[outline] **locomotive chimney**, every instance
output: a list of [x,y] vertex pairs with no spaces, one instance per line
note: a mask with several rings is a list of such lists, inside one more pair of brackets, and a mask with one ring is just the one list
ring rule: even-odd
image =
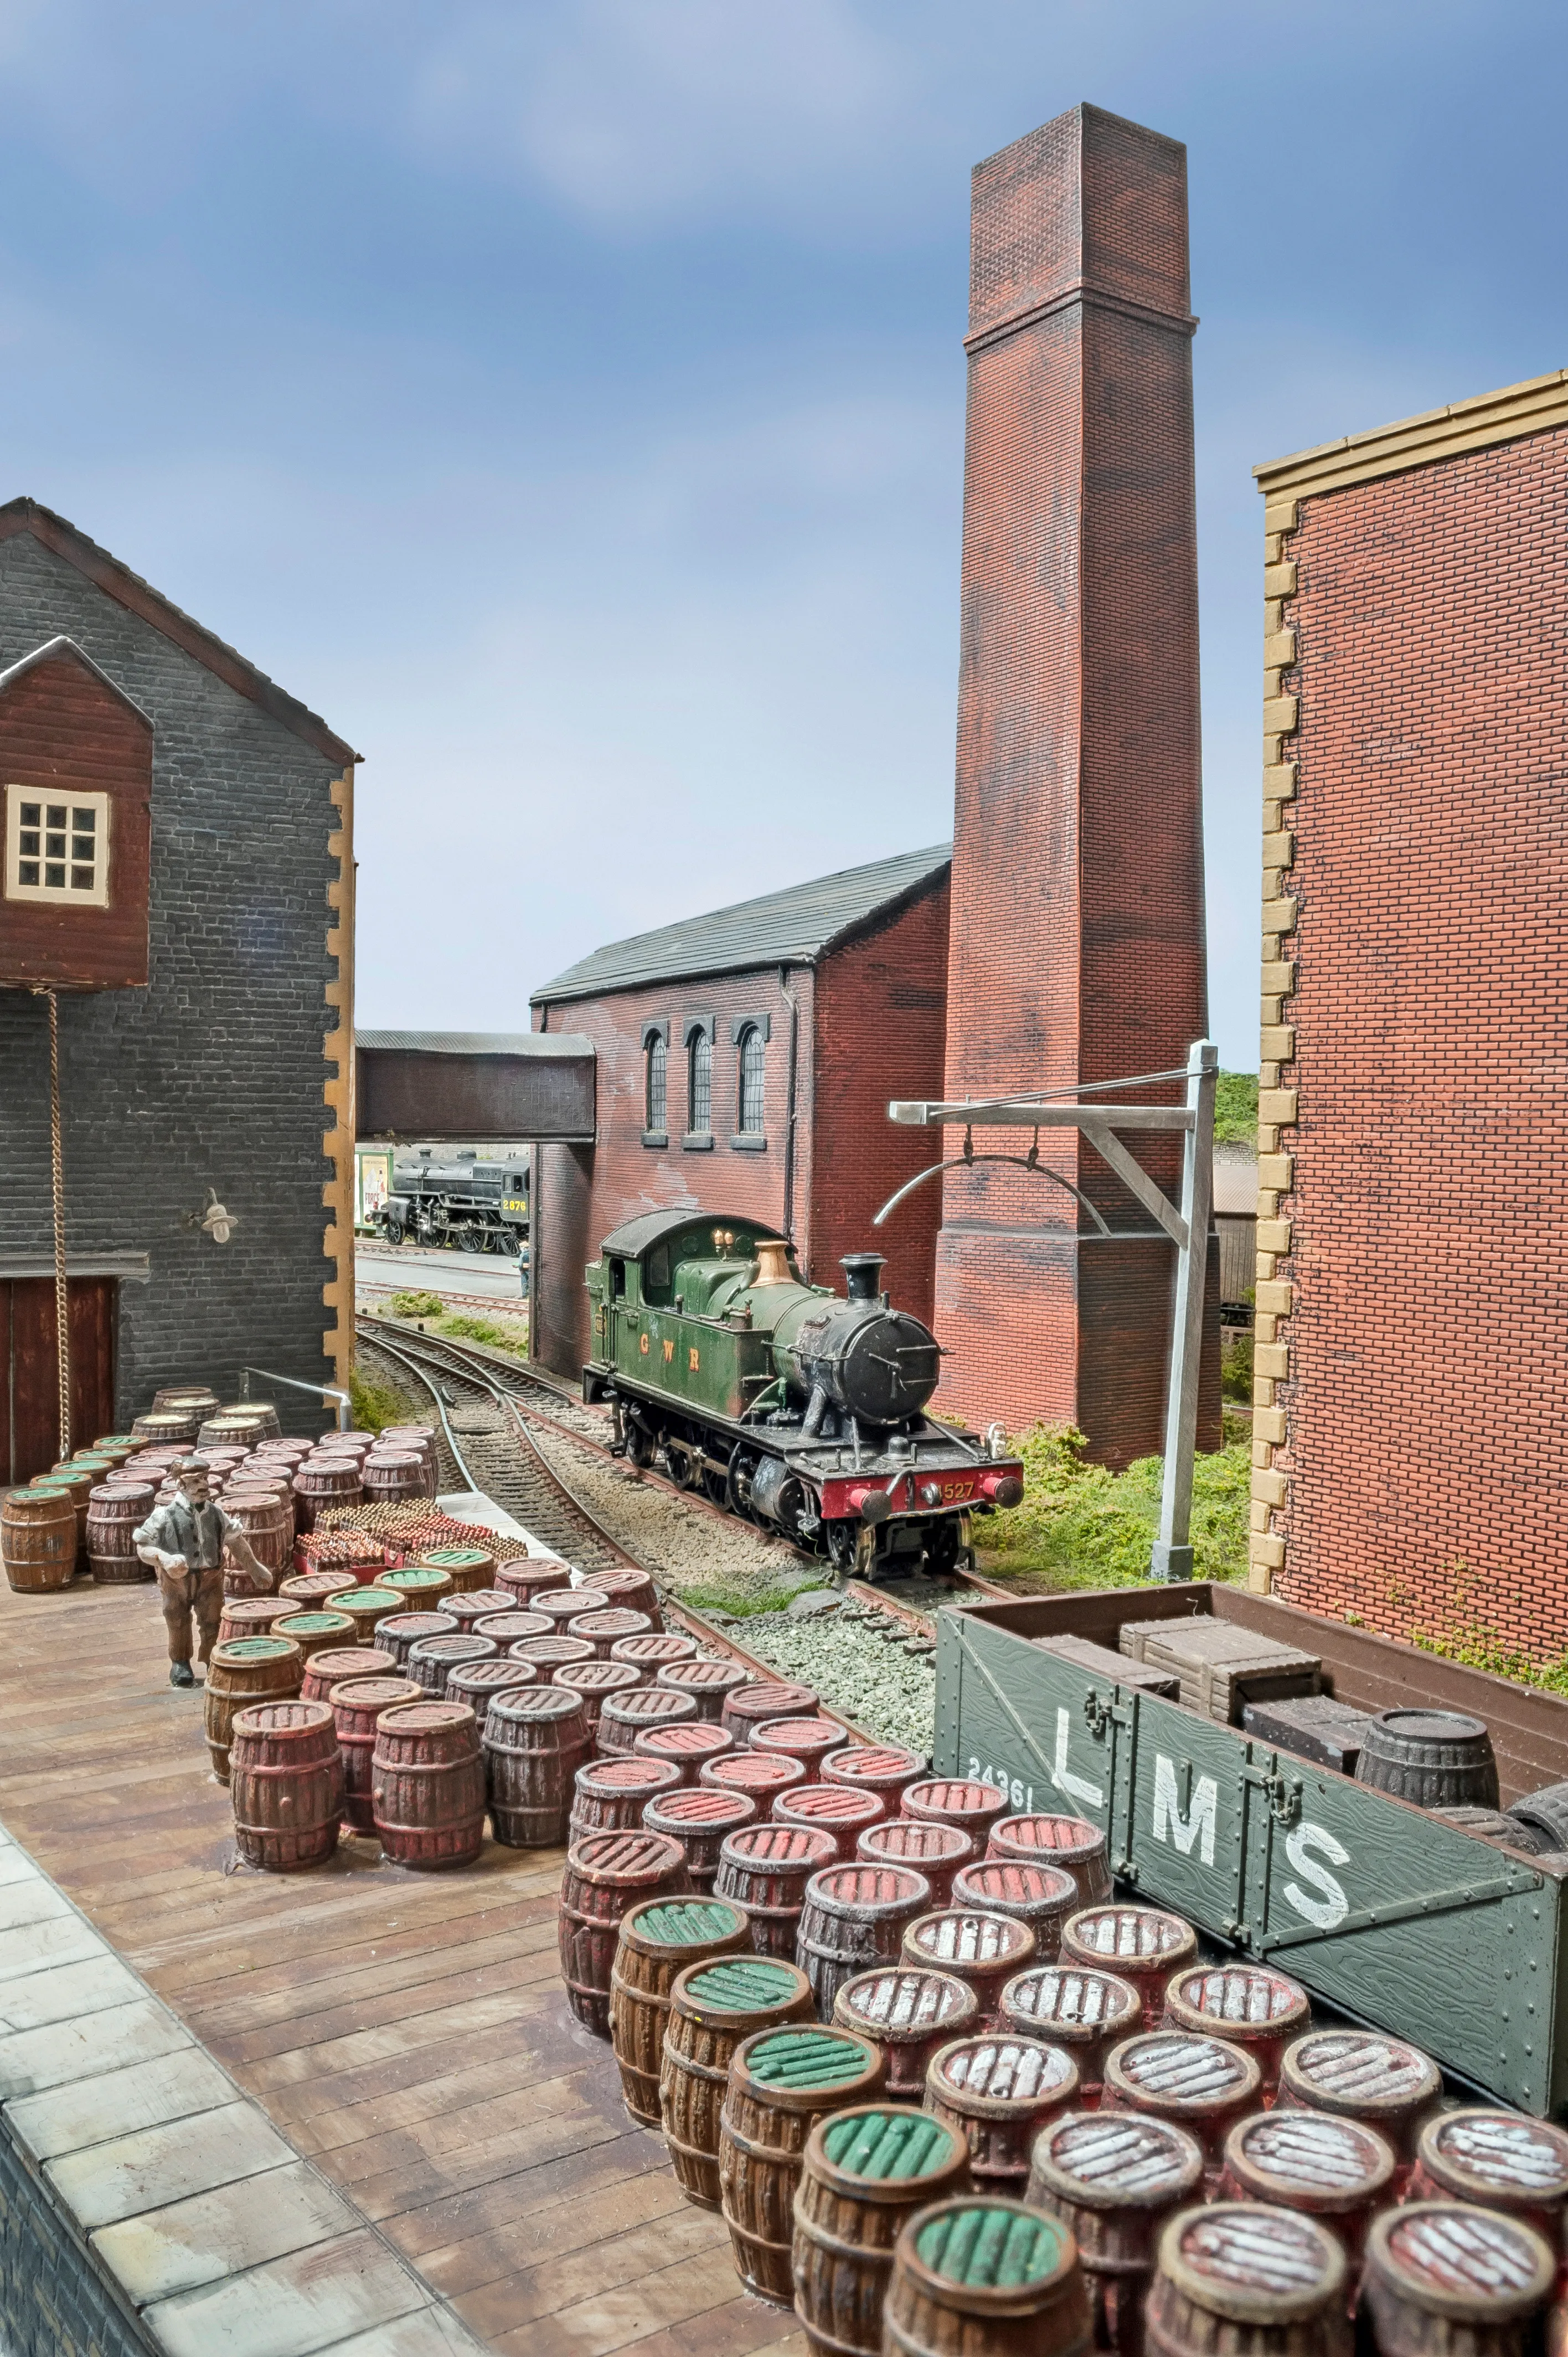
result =
[[792,1284],[794,1280],[789,1265],[789,1245],[785,1240],[758,1238],[757,1246],[758,1265],[757,1273],[753,1282],[754,1289],[773,1286]]
[[842,1256],[839,1265],[846,1274],[846,1297],[851,1301],[874,1301],[878,1299],[880,1273],[885,1265],[885,1256],[875,1252],[860,1252]]

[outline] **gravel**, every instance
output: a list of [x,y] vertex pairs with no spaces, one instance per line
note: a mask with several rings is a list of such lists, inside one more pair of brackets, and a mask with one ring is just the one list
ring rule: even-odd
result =
[[738,1636],[746,1649],[785,1675],[811,1685],[825,1702],[839,1709],[876,1739],[903,1745],[928,1760],[932,1749],[936,1683],[933,1656],[911,1653],[904,1643],[884,1641],[880,1628],[886,1616],[848,1609],[824,1618],[800,1619],[785,1612],[752,1615]]

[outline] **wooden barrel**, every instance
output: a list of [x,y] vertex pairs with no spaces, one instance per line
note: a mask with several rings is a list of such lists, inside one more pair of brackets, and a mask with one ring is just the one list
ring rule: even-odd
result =
[[504,1652],[516,1642],[550,1633],[550,1625],[543,1617],[509,1605],[508,1609],[486,1615],[471,1623],[471,1632],[490,1637]]
[[[372,1767],[378,1720],[382,1711],[422,1700],[422,1690],[413,1682],[384,1670],[336,1682],[329,1697],[344,1765],[345,1820],[356,1834],[375,1834]],[[360,1660],[371,1657],[361,1648]]]
[[426,1493],[426,1467],[424,1458],[418,1452],[374,1448],[364,1458],[360,1470],[362,1494],[366,1503],[385,1503],[422,1497]]
[[828,1755],[822,1766],[822,1780],[871,1794],[882,1802],[884,1816],[897,1817],[904,1792],[923,1776],[925,1764],[918,1755],[902,1747],[890,1745],[847,1744]]
[[830,1753],[843,1747],[843,1729],[837,1722],[820,1715],[787,1717],[761,1722],[753,1729],[750,1747],[765,1753],[775,1753],[798,1760],[807,1770],[807,1781],[820,1781],[822,1763]]
[[955,2198],[915,2213],[897,2244],[885,2307],[885,2348],[890,2357],[1087,2357],[1092,2343],[1088,2294],[1073,2236],[1057,2221],[1012,2201],[976,2196]]
[[618,1642],[635,1636],[655,1634],[650,1616],[628,1608],[607,1605],[598,1609],[582,1612],[567,1622],[565,1632],[578,1637],[593,1645],[596,1658],[607,1662],[611,1657],[611,1649]]
[[698,1771],[698,1784],[740,1792],[756,1802],[759,1815],[768,1816],[779,1795],[807,1781],[801,1763],[779,1756],[746,1750],[731,1750],[704,1764]]
[[683,1853],[679,1843],[639,1829],[585,1835],[569,1849],[559,1898],[559,1946],[562,1975],[573,2014],[596,2036],[608,2038],[610,1980],[620,1921],[628,1909],[640,1900],[682,1896],[691,1890]]
[[974,1993],[982,2026],[995,2023],[1003,1986],[1036,1961],[1035,1940],[1026,1923],[970,1907],[957,1906],[923,1913],[903,1928],[902,1960],[910,1966],[945,1972],[964,1982]]
[[1363,2123],[1315,2113],[1274,2110],[1244,2119],[1232,2126],[1226,2139],[1217,2190],[1219,2198],[1266,2203],[1326,2219],[1354,2258],[1359,2259],[1372,2215],[1391,2200],[1398,2158],[1385,2137]]
[[1092,2315],[1094,2346],[1117,2357],[1143,2357],[1144,2304],[1161,2227],[1176,2211],[1197,2199],[1205,2167],[1201,2147],[1184,2128],[1156,2118],[1075,2111],[1048,2123],[1033,2142],[1026,2205],[1058,2219],[1072,2233],[1078,2244]]
[[350,1458],[311,1458],[302,1463],[291,1480],[296,1535],[307,1534],[316,1528],[318,1515],[330,1508],[359,1504],[362,1496],[358,1467]]
[[924,1876],[931,1887],[934,1904],[940,1909],[950,1905],[953,1874],[974,1857],[974,1841],[955,1826],[897,1817],[886,1817],[861,1829],[856,1837],[854,1856],[870,1863],[910,1866]]
[[337,1592],[331,1601],[331,1610],[349,1617],[354,1625],[357,1641],[367,1646],[374,1643],[379,1623],[402,1611],[402,1600],[395,1592],[372,1584]]
[[[610,1646],[609,1660],[636,1669],[641,1684],[663,1684],[662,1671],[695,1663],[695,1641],[681,1633],[652,1631],[619,1638]],[[676,1681],[670,1682],[676,1691],[694,1694],[698,1701],[700,1717],[716,1717],[716,1711],[706,1706],[703,1689]]]
[[203,1724],[214,1773],[220,1781],[229,1781],[231,1729],[235,1712],[265,1702],[289,1699],[300,1695],[305,1659],[299,1647],[289,1639],[258,1634],[216,1641],[207,1667],[203,1700]]
[[850,1861],[821,1868],[806,1883],[798,1933],[797,1958],[811,1982],[821,2019],[831,2019],[838,1987],[871,1966],[899,1962],[904,1928],[929,1907],[929,1885],[913,1869]]
[[304,1699],[330,1701],[337,1686],[347,1681],[371,1677],[390,1677],[396,1674],[397,1664],[392,1654],[372,1649],[348,1646],[340,1649],[321,1649],[313,1653],[306,1664],[301,1692]]
[[550,1635],[519,1641],[507,1649],[512,1658],[534,1662],[543,1678],[550,1679],[557,1668],[569,1664],[593,1662],[592,1647],[585,1641],[563,1635]]
[[655,1631],[662,1631],[662,1622],[657,1590],[650,1575],[639,1566],[628,1566],[594,1574],[594,1586],[608,1598],[610,1609],[627,1608],[645,1615]]
[[533,1848],[556,1846],[565,1840],[575,1774],[586,1757],[589,1741],[580,1698],[549,1685],[504,1690],[493,1702],[486,1720],[482,1744],[492,1831],[496,1839],[509,1847]]
[[[430,1695],[439,1698],[446,1694],[448,1676],[455,1668],[500,1657],[491,1640],[455,1633],[425,1637],[411,1647],[403,1664],[404,1674],[418,1682]],[[514,1661],[511,1666],[532,1668],[535,1681],[539,1676],[537,1666]]]
[[[1145,2346],[1154,2357],[1197,2357],[1197,2352],[1246,2352],[1246,2357],[1341,2357],[1349,2345],[1345,2319],[1348,2272],[1345,2253],[1330,2230],[1315,2220],[1262,2205],[1228,2202],[1177,2212],[1162,2228],[1145,2311]],[[1379,2336],[1385,2357],[1393,2355]]]
[[[626,1665],[596,1659],[564,1663],[542,1673],[553,1682],[579,1695],[583,1703],[591,1739],[596,1739],[599,1717],[605,1701],[609,1695],[631,1692],[639,1684],[636,1672]],[[511,1614],[492,1617],[480,1626],[487,1634],[501,1620],[534,1619],[533,1615]]]
[[760,1822],[743,1827],[723,1840],[714,1888],[715,1896],[732,1899],[745,1907],[752,1919],[755,1948],[760,1953],[794,1961],[797,1951],[799,1928],[807,1883],[814,1874],[833,1861],[835,1848],[829,1835],[801,1828]]
[[645,1808],[651,1800],[680,1788],[679,1772],[671,1765],[629,1755],[587,1760],[575,1770],[569,1824],[570,1838],[575,1841],[591,1833],[632,1829],[642,1825]]
[[700,1717],[719,1724],[725,1699],[736,1685],[748,1682],[748,1674],[740,1663],[699,1658],[686,1652],[660,1660],[655,1670],[651,1683],[691,1695],[697,1702]]
[[1356,1769],[1356,1780],[1421,1808],[1434,1809],[1467,1805],[1497,1810],[1499,1800],[1498,1771],[1490,1737],[1484,1722],[1463,1714],[1423,1707],[1400,1707],[1372,1715],[1365,1728]]
[[641,2126],[660,2126],[660,2089],[663,2040],[672,1986],[679,1972],[704,1961],[752,1953],[748,1919],[739,1908],[707,1898],[659,1898],[631,1905],[622,1917],[610,1975],[609,2029],[627,2109]]
[[772,1812],[776,1823],[826,1833],[833,1839],[839,1858],[847,1861],[854,1859],[859,1835],[870,1824],[881,1821],[882,1807],[875,1796],[843,1785],[803,1782],[776,1796]]
[[854,1977],[839,1988],[834,2006],[833,2022],[872,2040],[884,2055],[886,2093],[898,2100],[919,2104],[925,2100],[927,2065],[938,2048],[978,2027],[979,2008],[973,1990],[961,1980],[940,1971],[897,1966],[875,1969]]
[[76,1565],[85,1572],[87,1568],[86,1526],[91,1488],[98,1485],[97,1476],[91,1471],[67,1467],[37,1477],[28,1486],[52,1495],[68,1494],[71,1501],[75,1524]]
[[744,1795],[700,1786],[682,1786],[650,1798],[643,1809],[642,1823],[648,1829],[679,1840],[683,1849],[693,1889],[704,1894],[713,1892],[723,1843],[732,1834],[756,1819],[756,1805]]
[[1026,1971],[1004,1985],[998,2002],[998,2026],[1018,2035],[1034,2036],[1068,2048],[1074,2060],[1086,2097],[1096,2100],[1102,2082],[1104,2053],[1137,2030],[1142,2018],[1142,2000],[1137,1987],[1113,1975],[1086,1970],[1069,1964],[1052,1964]]
[[914,2212],[971,2188],[968,2155],[962,2135],[935,2117],[901,2104],[883,2102],[853,2106],[817,2121],[806,2141],[793,2213],[792,2266],[795,2307],[809,2346],[817,2357],[881,2357],[885,2298],[898,2236]]
[[87,1550],[92,1578],[98,1584],[130,1585],[155,1580],[156,1572],[138,1559],[131,1534],[153,1512],[155,1491],[150,1484],[97,1485],[90,1491],[86,1532]]
[[566,1633],[569,1622],[585,1614],[608,1609],[608,1600],[603,1592],[590,1586],[565,1588],[547,1588],[532,1598],[530,1609],[542,1612],[561,1633]]
[[721,1711],[721,1724],[734,1736],[737,1748],[748,1748],[756,1727],[776,1717],[813,1715],[818,1710],[819,1697],[815,1691],[801,1684],[753,1678],[730,1689]]
[[520,1609],[532,1609],[532,1598],[550,1588],[571,1584],[571,1567],[557,1557],[519,1557],[496,1565],[495,1584],[506,1589]]
[[343,1766],[330,1706],[296,1698],[252,1705],[234,1713],[230,1743],[230,1779],[237,1849],[245,1863],[271,1871],[291,1871],[320,1865],[336,1854],[344,1806]]
[[932,1778],[913,1782],[905,1789],[900,1803],[900,1814],[922,1821],[951,1824],[969,1834],[983,1849],[992,1825],[1006,1812],[1007,1795],[1000,1787],[981,1780]]
[[102,1435],[92,1442],[93,1452],[108,1457],[115,1466],[122,1466],[139,1450],[140,1445],[134,1435]]
[[1105,2056],[1101,2109],[1130,2109],[1169,2119],[1189,2130],[1202,2146],[1214,2180],[1223,2165],[1224,2142],[1231,2127],[1240,2118],[1261,2107],[1262,2072],[1253,2056],[1219,2038],[1164,2030],[1140,2033],[1112,2047]]
[[[459,1595],[488,1588],[496,1584],[497,1560],[493,1553],[474,1544],[424,1550],[419,1558],[420,1563],[446,1572],[452,1580],[454,1591]],[[514,1591],[510,1581],[506,1587],[508,1601],[512,1601]]]
[[292,1609],[331,1609],[333,1598],[360,1585],[354,1571],[338,1568],[294,1573],[278,1583],[276,1593],[281,1598],[289,1599]]
[[1465,2107],[1431,2118],[1419,2132],[1409,2195],[1414,2200],[1465,2201],[1522,2218],[1561,2253],[1564,2246],[1564,2206],[1568,2201],[1568,2131],[1552,2124],[1500,2109]]
[[219,1641],[270,1633],[277,1620],[289,1617],[300,1609],[293,1599],[275,1595],[257,1598],[225,1599],[218,1631]]
[[196,1442],[201,1421],[199,1415],[186,1409],[163,1409],[153,1411],[133,1419],[132,1433],[136,1439],[151,1446],[163,1445],[180,1448]]
[[954,1904],[1012,1918],[1027,1926],[1034,1935],[1036,1958],[1042,1963],[1055,1961],[1059,1952],[1061,1932],[1068,1916],[1078,1909],[1077,1885],[1072,1876],[1046,1863],[1036,1864],[1004,1858],[986,1858],[969,1863],[955,1873],[952,1887]]
[[1409,2043],[1378,2032],[1325,2029],[1294,2040],[1282,2057],[1277,2101],[1282,2107],[1321,2111],[1362,2121],[1384,2133],[1402,2160],[1413,2161],[1419,2131],[1441,2101],[1441,2076],[1432,2061]]
[[510,1599],[504,1590],[491,1587],[476,1589],[453,1592],[442,1600],[439,1609],[452,1617],[463,1633],[475,1633],[480,1621],[510,1609]]
[[733,1738],[720,1727],[693,1717],[669,1725],[649,1727],[634,1739],[633,1753],[670,1761],[677,1767],[683,1783],[696,1785],[702,1767],[733,1751]]
[[282,1491],[243,1491],[231,1486],[225,1493],[224,1511],[238,1523],[258,1560],[275,1576],[287,1572],[291,1564],[294,1533],[292,1508],[285,1503]]
[[[601,1756],[634,1753],[638,1737],[654,1727],[697,1722],[698,1715],[694,1697],[651,1686],[639,1686],[625,1693],[608,1695],[601,1709],[596,1741]],[[557,1642],[575,1641],[563,1639]]]
[[465,1705],[427,1699],[396,1706],[380,1714],[372,1759],[372,1800],[374,1828],[390,1860],[413,1869],[435,1870],[472,1864],[482,1849],[486,1810],[486,1777],[476,1716]]
[[1060,1956],[1062,1963],[1111,1973],[1138,1987],[1145,2026],[1155,2029],[1163,2017],[1165,1987],[1172,1973],[1197,1961],[1197,1938],[1192,1927],[1178,1916],[1159,1909],[1112,1904],[1083,1910],[1068,1916],[1061,1932]]
[[402,1672],[414,1645],[427,1639],[458,1633],[456,1621],[444,1613],[422,1610],[391,1614],[378,1624],[375,1634],[376,1648],[392,1655],[398,1670]]
[[172,1410],[195,1415],[199,1422],[219,1413],[221,1405],[219,1395],[206,1383],[189,1383],[160,1387],[155,1391],[152,1405],[154,1410]]
[[465,1704],[473,1710],[482,1736],[491,1705],[499,1693],[538,1684],[538,1671],[531,1664],[495,1656],[454,1666],[448,1673],[444,1689],[446,1699]]
[[272,1624],[273,1634],[290,1639],[298,1645],[307,1663],[314,1654],[331,1649],[355,1648],[354,1622],[345,1614],[327,1610],[312,1612],[295,1612],[282,1617]]
[[704,1962],[684,1968],[671,1982],[660,2077],[660,2115],[670,2158],[679,2185],[689,2201],[714,2211],[720,2208],[718,2161],[721,2118],[730,2061],[738,2044],[761,2030],[811,2018],[815,2005],[805,1975],[792,1964],[775,1958],[733,1957],[715,1964]]
[[926,2107],[966,2139],[973,2181],[979,2190],[1007,2199],[1022,2199],[1027,2185],[1032,2143],[1042,2127],[1077,2104],[1079,2093],[1077,2069],[1066,2049],[1036,2040],[988,2034],[961,2038],[939,2048],[928,2064]]
[[201,1420],[197,1436],[199,1448],[233,1443],[247,1450],[262,1439],[281,1437],[281,1426],[275,1404],[263,1400],[237,1402],[224,1405]]
[[731,2240],[736,2269],[746,2287],[780,2307],[792,2305],[793,2207],[806,2143],[819,2118],[880,2094],[883,2066],[878,2048],[851,2032],[801,2024],[764,2029],[743,2040],[733,2052],[721,2115],[718,2167],[721,2208]]
[[1369,2227],[1361,2296],[1381,2357],[1511,2357],[1534,2345],[1557,2270],[1556,2256],[1543,2237],[1522,2221],[1494,2211],[1452,2201],[1427,2201],[1384,2212]]
[[1071,1875],[1078,1890],[1077,1909],[1099,1906],[1113,1896],[1104,1833],[1085,1819],[1064,1815],[1033,1813],[1004,1816],[990,1826],[985,1846],[985,1856],[1054,1867]]
[[425,1563],[392,1567],[378,1575],[377,1584],[392,1589],[403,1598],[404,1609],[413,1611],[428,1611],[441,1609],[444,1599],[454,1594],[451,1574]]
[[1163,2026],[1194,2035],[1218,2034],[1252,2054],[1260,2066],[1265,2093],[1271,2096],[1277,2084],[1284,2047],[1310,2027],[1310,2004],[1305,1990],[1283,1975],[1262,1966],[1227,1964],[1191,1967],[1172,1975],[1165,1992]]

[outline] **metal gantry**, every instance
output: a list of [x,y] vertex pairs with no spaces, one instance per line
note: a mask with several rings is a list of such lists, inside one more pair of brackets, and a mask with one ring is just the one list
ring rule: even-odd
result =
[[[875,1217],[878,1225],[914,1188],[947,1167],[985,1159],[1013,1163],[1066,1188],[1104,1238],[1122,1236],[1072,1182],[1037,1160],[1040,1130],[1076,1127],[1156,1222],[1156,1232],[1169,1238],[1177,1253],[1167,1390],[1160,1527],[1151,1555],[1151,1577],[1182,1581],[1193,1577],[1194,1554],[1189,1534],[1208,1236],[1212,1206],[1212,1155],[1219,1049],[1202,1039],[1192,1044],[1186,1067],[1058,1092],[1021,1092],[1003,1098],[948,1103],[894,1101],[887,1116],[899,1125],[965,1128],[963,1153],[932,1167],[893,1196]],[[1116,1132],[1182,1133],[1184,1146],[1181,1194],[1176,1206],[1122,1144]],[[1085,1102],[1120,1090],[1185,1079],[1186,1104],[1180,1107]],[[972,1134],[976,1127],[1034,1130],[1034,1141],[1027,1155],[974,1153]]]

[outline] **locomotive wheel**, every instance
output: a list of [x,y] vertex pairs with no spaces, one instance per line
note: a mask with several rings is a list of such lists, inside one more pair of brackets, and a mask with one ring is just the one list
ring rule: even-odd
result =
[[685,1490],[697,1486],[700,1470],[700,1454],[681,1439],[666,1437],[664,1450],[669,1477],[677,1487]]
[[628,1417],[625,1428],[625,1453],[628,1461],[639,1469],[647,1469],[652,1464],[657,1446],[654,1437],[639,1423]]
[[393,1248],[401,1246],[404,1241],[404,1230],[402,1224],[396,1222],[389,1222],[384,1231],[385,1239],[388,1245]]
[[480,1231],[471,1226],[465,1226],[460,1232],[459,1241],[463,1251],[473,1253],[480,1251],[483,1247],[483,1236]]
[[725,1501],[731,1512],[753,1523],[758,1520],[751,1502],[752,1480],[758,1459],[755,1455],[737,1445],[728,1469]]

